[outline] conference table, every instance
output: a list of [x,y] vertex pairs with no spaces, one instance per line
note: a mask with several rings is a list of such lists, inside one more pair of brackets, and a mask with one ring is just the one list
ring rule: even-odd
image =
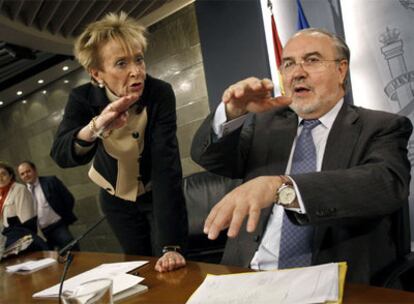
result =
[[[89,252],[73,252],[74,258],[67,275],[67,279],[104,263],[145,260],[150,262],[133,272],[144,278],[143,284],[150,288],[146,293],[133,295],[118,302],[123,304],[134,303],[185,303],[191,295],[203,281],[207,274],[225,274],[246,272],[251,270],[244,268],[226,266],[222,265],[188,261],[186,267],[167,273],[158,273],[153,269],[157,258],[111,253]],[[48,257],[57,258],[57,253],[50,251],[23,254],[17,257],[4,259],[0,263],[0,303],[57,303],[57,301],[33,299],[32,294],[49,287],[59,282],[64,266],[63,264],[56,263],[48,267],[29,274],[6,273],[6,266],[24,262],[30,260],[35,260]],[[414,293],[396,290],[356,284],[345,284],[343,303],[414,303]]]

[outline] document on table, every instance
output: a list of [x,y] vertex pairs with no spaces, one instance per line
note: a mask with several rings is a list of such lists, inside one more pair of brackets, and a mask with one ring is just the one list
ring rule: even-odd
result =
[[278,303],[282,304],[299,303],[341,303],[346,270],[346,263],[332,263],[315,266],[283,270],[254,272],[240,274],[220,275],[208,275],[204,281],[188,300],[186,304],[225,303],[231,304],[258,303]]
[[18,264],[9,266],[6,267],[6,272],[15,273],[31,273],[40,269],[42,269],[51,265],[57,262],[55,259],[51,258],[43,258],[45,259],[27,261],[23,263]]
[[[135,261],[133,262],[109,263],[101,265],[64,281],[62,292],[75,290],[78,286],[84,282],[101,278],[109,278],[113,280],[113,292],[114,296],[131,288],[142,282],[144,278],[138,276],[127,274],[127,273],[148,263],[148,261]],[[33,298],[57,298],[59,294],[59,283],[51,287],[33,294]]]

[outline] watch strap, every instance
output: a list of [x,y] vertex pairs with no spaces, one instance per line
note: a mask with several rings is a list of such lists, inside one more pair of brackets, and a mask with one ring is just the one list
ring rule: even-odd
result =
[[177,252],[181,254],[182,251],[180,246],[176,245],[167,245],[165,246],[164,246],[162,250],[162,254],[164,254],[168,252]]
[[282,183],[278,190],[283,186],[286,185],[293,186],[293,182],[292,181],[289,177],[285,175],[280,175],[282,176],[278,176],[281,178],[282,182]]

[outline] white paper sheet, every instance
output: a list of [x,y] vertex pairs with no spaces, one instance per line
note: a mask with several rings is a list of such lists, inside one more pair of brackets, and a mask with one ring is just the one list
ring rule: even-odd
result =
[[338,297],[338,270],[339,266],[336,262],[317,266],[276,271],[269,271],[239,274],[229,275],[209,275],[187,302],[188,304],[227,303],[225,304],[270,303],[290,304],[303,303],[323,303],[326,301],[337,301]]
[[[127,262],[103,264],[90,270],[64,281],[62,292],[67,291],[72,291],[82,283],[88,281],[101,278],[111,278],[113,281],[113,293],[114,295],[127,289],[143,281],[144,278],[137,276],[126,274],[128,272],[144,265],[148,263],[148,261],[136,261],[132,262]],[[59,293],[59,283],[51,287],[33,294],[33,298],[57,298]]]
[[6,271],[12,273],[16,272],[23,273],[34,272],[40,269],[42,269],[56,263],[56,260],[52,258],[43,258],[45,259],[25,261],[26,262],[6,267]]

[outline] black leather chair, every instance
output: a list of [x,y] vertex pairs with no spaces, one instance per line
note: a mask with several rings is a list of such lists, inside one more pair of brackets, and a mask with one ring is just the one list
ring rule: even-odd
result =
[[187,259],[190,260],[215,263],[219,263],[224,250],[225,243],[227,239],[225,230],[220,234],[219,238],[215,240],[209,240],[203,232],[204,221],[214,205],[220,201],[222,197],[236,187],[241,184],[241,180],[235,180],[205,171],[205,172],[196,173],[188,176],[183,179],[183,187],[188,215],[189,227],[189,240],[187,254]]
[[400,289],[408,291],[414,291],[414,252],[411,252],[411,246],[410,223],[409,212],[410,212],[408,204],[405,205],[393,215],[393,236],[397,245],[397,254],[399,257],[397,261],[385,269],[374,279],[373,284],[379,286],[390,288]]
[[414,253],[412,252],[407,254],[404,258],[394,265],[388,274],[385,278],[381,285],[387,288],[395,288],[404,290],[414,292]]

